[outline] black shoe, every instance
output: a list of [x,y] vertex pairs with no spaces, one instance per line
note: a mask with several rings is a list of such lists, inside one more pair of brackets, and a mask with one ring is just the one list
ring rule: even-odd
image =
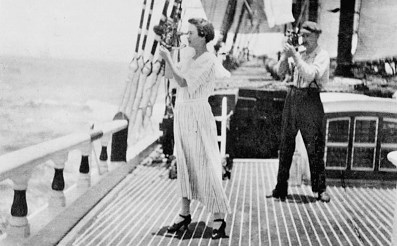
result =
[[323,202],[327,202],[326,203],[330,202],[331,199],[328,193],[324,191],[320,193],[319,194],[317,200],[319,200]]
[[183,215],[178,215],[184,219],[184,220],[181,221],[177,223],[174,223],[172,226],[168,227],[167,231],[170,233],[173,233],[180,230],[181,228],[184,231],[188,229],[188,225],[190,224],[192,220],[191,221],[191,216],[190,214],[185,216]]
[[223,180],[229,179],[230,181],[231,176],[231,172],[229,170],[225,170],[225,173],[223,175]]
[[216,222],[222,222],[220,227],[217,229],[213,229],[212,234],[212,239],[214,239],[225,238],[226,236],[225,227],[226,229],[226,221],[225,223],[224,219],[217,219],[213,221]]
[[272,192],[272,197],[280,199],[281,201],[285,201],[287,196],[287,192],[280,192],[279,190],[275,189]]

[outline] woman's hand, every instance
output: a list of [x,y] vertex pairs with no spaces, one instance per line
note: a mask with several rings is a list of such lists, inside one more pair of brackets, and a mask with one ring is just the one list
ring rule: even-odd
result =
[[161,45],[159,47],[159,55],[168,62],[172,61],[171,60],[171,55],[168,49],[165,47]]

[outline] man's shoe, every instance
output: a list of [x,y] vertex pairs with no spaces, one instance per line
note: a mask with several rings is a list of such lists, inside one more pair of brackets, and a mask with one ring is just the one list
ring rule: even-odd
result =
[[318,197],[318,201],[319,200],[323,202],[328,202],[326,203],[330,202],[331,199],[328,193],[324,191],[325,192],[319,193]]
[[277,198],[281,200],[281,201],[285,201],[287,196],[287,192],[281,193],[283,192],[281,192],[276,189],[275,188],[272,192],[272,196],[273,198]]

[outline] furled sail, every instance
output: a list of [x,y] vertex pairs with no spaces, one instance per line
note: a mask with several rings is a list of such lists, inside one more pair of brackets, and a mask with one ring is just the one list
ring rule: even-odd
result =
[[267,17],[268,23],[271,28],[275,26],[276,25],[283,25],[294,21],[294,18],[292,14],[292,0],[264,0],[264,5],[265,3],[264,9]]
[[359,20],[357,49],[353,57],[353,62],[360,62],[371,61],[395,57],[397,56],[397,49],[395,45],[397,39],[397,35],[395,28],[397,25],[397,18],[395,18],[397,7],[397,0],[373,0],[369,1],[361,1],[361,6]]
[[320,46],[326,50],[329,54],[331,58],[336,58],[337,56],[338,38],[340,9],[340,0],[319,0],[319,9],[318,22],[322,28],[322,33],[319,38],[319,42]]
[[[283,29],[278,25],[277,25],[270,29],[265,12],[264,0],[219,0],[215,1],[211,0],[201,0],[202,4],[207,17],[213,24],[215,29],[222,30],[222,24],[227,25],[231,25],[229,31],[233,33],[236,31],[238,23],[239,17],[242,11],[242,8],[246,8],[239,30],[239,33],[252,33],[279,32]],[[228,20],[233,20],[232,24],[224,21],[225,14],[229,5],[235,5],[234,11],[228,11],[229,15],[230,14],[234,16]]]
[[[281,50],[281,42],[284,28],[283,25],[276,25],[270,29],[267,17],[265,13],[265,0],[219,0],[215,1],[211,0],[201,0],[202,5],[207,17],[213,24],[215,29],[219,31],[223,34],[228,34],[225,40],[225,49],[228,50],[232,47],[233,42],[236,42],[236,46],[240,46],[249,47],[253,54],[257,56],[268,55],[275,57],[277,56],[277,52]],[[235,33],[238,33],[237,37],[233,37]]]

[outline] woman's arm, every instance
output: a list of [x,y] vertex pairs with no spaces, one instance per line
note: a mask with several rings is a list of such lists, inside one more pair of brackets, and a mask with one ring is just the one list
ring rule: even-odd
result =
[[163,58],[166,62],[166,66],[170,66],[169,67],[171,70],[174,78],[180,87],[186,87],[187,85],[187,83],[180,72],[177,68],[173,60],[172,59],[170,52],[165,47],[161,46],[159,48],[159,53]]

